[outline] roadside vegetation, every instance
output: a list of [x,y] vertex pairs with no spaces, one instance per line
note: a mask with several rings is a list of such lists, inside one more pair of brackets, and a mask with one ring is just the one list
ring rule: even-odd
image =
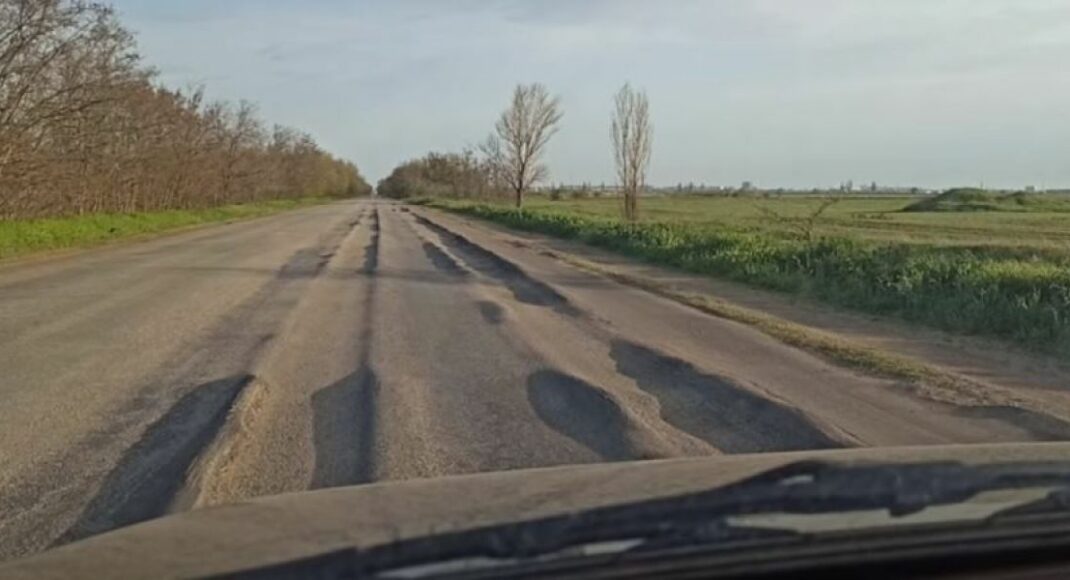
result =
[[115,214],[103,213],[69,217],[0,221],[0,261],[42,251],[89,247],[120,239],[172,231],[199,225],[260,217],[291,209],[329,201],[334,198],[302,198],[273,200],[200,209]]
[[[252,103],[208,102],[203,88],[176,90],[159,85],[152,69],[139,58],[132,33],[122,26],[112,9],[102,4],[72,0],[0,0],[0,220],[3,232],[18,231],[19,249],[37,245],[26,239],[89,239],[95,235],[67,235],[87,224],[106,224],[103,231],[127,232],[126,223],[145,224],[158,220],[193,219],[194,211],[181,218],[170,210],[201,210],[247,202],[265,209],[264,201],[319,196],[356,196],[372,191],[355,166],[322,150],[309,135],[286,127],[265,125]],[[120,213],[133,214],[126,219],[107,214],[68,222],[39,221],[48,218]],[[144,212],[165,212],[151,219]],[[11,220],[34,220],[12,225]]]
[[[661,220],[655,215],[634,225],[607,215],[608,200],[570,202],[563,207],[551,201],[518,210],[501,205],[466,201],[436,200],[431,205],[520,229],[573,239],[661,264],[809,297],[871,313],[890,315],[950,331],[1004,338],[1038,350],[1063,354],[1070,353],[1070,252],[1032,250],[1027,246],[982,246],[873,240],[861,235],[829,234],[820,229],[819,234],[808,240],[754,208],[750,218],[727,224],[723,218],[706,223],[692,215],[690,220]],[[784,200],[783,213],[797,212],[804,220],[820,200]],[[848,198],[841,205],[886,207],[893,200]],[[725,203],[721,198],[687,199],[693,210],[695,205]],[[828,219],[849,220],[849,215],[838,206]],[[779,200],[735,200],[739,202],[779,204]],[[953,223],[952,214],[943,213],[947,224]],[[685,201],[666,199],[662,205]],[[568,207],[589,207],[586,212]]]

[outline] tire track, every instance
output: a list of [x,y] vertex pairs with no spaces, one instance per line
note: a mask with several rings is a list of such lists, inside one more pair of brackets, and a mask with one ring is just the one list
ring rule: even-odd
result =
[[743,453],[842,448],[846,445],[826,433],[803,413],[789,406],[759,395],[725,378],[703,373],[687,362],[628,341],[614,340],[611,353],[620,373],[633,379],[640,388],[656,397],[661,404],[662,416],[665,421],[727,453]]
[[[285,380],[275,385],[274,380],[294,359],[285,357],[286,340],[294,330],[293,325],[284,325],[284,329],[273,342],[272,349],[265,352],[253,366],[260,375],[246,395],[242,397],[228,417],[226,426],[211,446],[207,447],[188,476],[186,484],[172,506],[173,511],[220,504],[249,494],[248,487],[256,484],[249,479],[249,465],[264,458],[258,455],[257,439],[264,436],[270,417],[272,405],[280,399],[285,399],[296,385],[285,384]],[[358,233],[360,225],[368,218],[368,211],[363,211],[349,223],[344,238],[328,250],[316,253],[316,262],[311,261],[312,252],[305,252],[305,262],[287,269],[282,279],[307,277],[314,272],[314,278],[338,280],[355,279],[336,265],[336,259],[345,259],[345,249],[349,241]],[[303,302],[315,286],[303,287],[298,302]],[[302,311],[296,306],[287,318],[298,316]],[[281,368],[275,363],[279,360],[285,361]]]
[[53,543],[59,545],[164,515],[168,512],[172,501],[183,487],[185,476],[199,455],[219,434],[235,402],[253,380],[252,375],[215,381],[196,387],[149,427],[139,441],[127,451],[105,479],[98,493],[88,505],[75,524]]
[[554,430],[587,447],[604,459],[610,461],[632,460],[644,457],[644,452],[636,447],[627,432],[634,430],[631,421],[619,403],[605,391],[575,377],[553,370],[542,370],[531,375],[527,382],[528,399],[539,418]]
[[[476,270],[515,286],[536,287],[542,306],[568,304],[568,318],[586,335],[607,346],[615,373],[632,381],[643,392],[658,403],[661,421],[726,453],[734,453],[839,448],[850,444],[827,432],[807,414],[762,393],[735,383],[728,379],[701,371],[689,362],[664,355],[653,349],[628,340],[572,305],[566,298],[547,285],[532,278],[518,266],[457,233],[422,216],[413,214],[418,222],[437,234],[442,241]],[[557,400],[573,396],[579,407],[592,410],[591,421],[612,425],[619,423],[606,420],[608,411],[591,396],[590,389],[605,390],[572,378],[558,381],[552,392],[547,386],[541,390],[554,393]],[[539,412],[540,416],[553,427],[551,414]],[[532,403],[556,400],[547,396],[537,400],[533,396]],[[542,404],[543,410],[554,406]]]
[[449,255],[444,252],[434,244],[427,241],[422,241],[422,247],[430,263],[437,269],[452,277],[465,277],[469,274],[467,270],[462,267]]
[[376,279],[380,261],[381,227],[379,211],[376,207],[371,214],[370,228],[371,236],[365,249],[362,273],[368,280],[369,286],[361,306],[363,326],[358,339],[360,346],[357,371],[339,382],[319,390],[312,396],[315,463],[310,488],[315,489],[371,482],[376,477],[375,454],[377,435],[377,412],[380,384],[371,361],[372,335],[378,285]]
[[[220,504],[261,494],[258,471],[273,464],[267,455],[261,440],[271,441],[271,419],[278,420],[279,404],[288,405],[293,397],[300,397],[301,384],[282,384],[272,387],[260,379],[255,397],[250,397],[240,411],[232,415],[224,435],[206,452],[191,480],[180,507],[201,507]],[[309,487],[326,487],[358,482],[363,479],[356,463],[360,454],[353,454],[349,439],[357,439],[367,428],[356,427],[363,424],[355,414],[367,398],[359,395],[367,387],[375,388],[374,376],[363,363],[359,371],[310,395],[314,460]],[[363,261],[358,276],[347,275],[345,264],[337,265],[328,259],[324,276],[336,280],[364,279],[373,284],[378,258],[378,215],[373,211],[350,223],[351,230],[330,257],[345,260],[351,259],[346,253],[347,242],[357,234],[359,225],[367,220],[372,236],[363,251]],[[280,344],[258,367],[265,376],[295,378],[290,369],[301,363],[302,358],[288,356],[287,341],[308,328],[289,326],[285,336],[279,336]],[[367,295],[361,306],[364,312],[370,311],[370,300]],[[362,344],[367,345],[366,330],[361,338]],[[374,419],[373,413],[367,411],[364,418]]]
[[[576,308],[562,295],[548,285],[535,279],[510,261],[419,215],[411,215],[428,230],[434,232],[453,254],[461,257],[469,267],[497,282],[506,279],[505,289],[517,297],[517,285],[522,291],[536,288],[542,299],[526,303],[552,308],[561,317],[544,317],[534,312],[517,311],[511,314],[497,301],[477,298],[476,305],[484,321],[495,326],[507,325],[499,335],[529,361],[537,361],[543,368],[527,377],[527,402],[541,423],[593,452],[603,460],[634,460],[696,455],[717,452],[708,444],[660,418],[657,413],[658,403],[656,397],[630,386],[631,380],[617,373],[609,353],[611,343],[617,336],[605,323]],[[604,361],[579,360],[552,344],[544,346],[533,340],[532,332],[552,339],[559,331],[570,337],[567,341],[577,354],[592,346],[591,355],[605,356]],[[525,320],[528,316],[540,317],[539,321]],[[591,382],[589,377],[602,377],[601,381]]]
[[[40,467],[21,475],[0,491],[4,517],[0,522],[0,536],[15,538],[0,547],[0,557],[58,545],[164,514],[188,500],[189,474],[225,428],[227,418],[241,412],[236,407],[253,381],[252,369],[274,341],[280,326],[296,305],[307,283],[319,275],[353,226],[345,223],[325,231],[313,245],[296,251],[258,290],[230,310],[183,354],[181,363],[147,382],[129,402],[115,410],[106,430],[90,434],[61,454],[42,462]],[[83,465],[87,468],[71,478],[70,465]],[[135,440],[124,449],[116,449],[115,441]],[[34,520],[48,524],[25,528]],[[45,497],[39,489],[53,490]],[[110,459],[117,452],[118,461]]]
[[515,299],[523,303],[550,308],[559,313],[574,318],[582,317],[583,313],[572,305],[569,301],[550,286],[531,277],[515,264],[483,248],[464,237],[437,224],[422,216],[415,215],[415,219],[422,225],[436,234],[444,245],[474,270],[501,283],[510,290]]

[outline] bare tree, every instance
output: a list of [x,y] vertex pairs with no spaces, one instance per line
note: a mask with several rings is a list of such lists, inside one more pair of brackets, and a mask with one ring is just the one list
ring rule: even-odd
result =
[[768,220],[779,225],[798,239],[809,245],[814,245],[818,240],[818,228],[825,213],[834,206],[843,200],[845,196],[835,194],[820,197],[807,213],[797,216],[786,216],[765,205],[755,203],[755,208]]
[[155,82],[153,70],[140,61],[132,35],[105,4],[86,0],[0,0],[0,219],[18,219],[100,212],[129,212],[202,207],[264,199],[317,195],[352,195],[368,193],[370,188],[354,165],[335,158],[319,148],[311,138],[293,131],[281,131],[278,141],[264,129],[252,104],[205,103],[201,89],[171,90]]
[[616,166],[624,197],[624,218],[629,221],[635,221],[638,216],[638,195],[644,187],[652,152],[652,127],[649,114],[649,102],[645,92],[633,90],[630,84],[625,84],[616,95],[612,123],[612,135]]
[[491,133],[484,141],[478,145],[478,149],[482,156],[482,167],[487,183],[488,197],[494,197],[507,195],[510,188],[508,174],[508,166],[500,138],[495,133]]
[[560,110],[560,98],[551,97],[544,85],[537,84],[518,85],[514,92],[511,106],[502,113],[495,126],[496,143],[490,140],[485,146],[498,147],[502,173],[510,189],[514,192],[517,208],[521,207],[524,195],[530,187],[548,176],[548,170],[540,161],[549,140],[557,131],[557,125],[563,114]]
[[821,224],[825,213],[843,200],[845,196],[841,193],[820,197],[807,213],[799,216],[789,216],[778,212],[768,206],[755,202],[755,207],[765,218],[781,227],[804,245],[807,251],[804,266],[811,269],[813,262],[813,255],[820,239],[818,228]]

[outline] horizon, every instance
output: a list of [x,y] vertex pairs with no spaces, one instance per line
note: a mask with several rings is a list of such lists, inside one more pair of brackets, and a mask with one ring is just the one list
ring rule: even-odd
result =
[[120,0],[113,2],[123,21],[136,32],[141,53],[169,87],[204,84],[211,98],[254,100],[269,120],[307,130],[331,152],[355,162],[372,182],[386,176],[396,165],[431,151],[456,151],[480,141],[489,132],[516,82],[542,82],[561,97],[565,118],[547,153],[551,182],[614,182],[608,125],[612,93],[627,80],[650,94],[655,133],[650,183],[705,182],[725,185],[751,181],[767,188],[833,187],[840,182],[905,184],[934,189],[982,183],[996,189],[1057,188],[1070,183],[1069,152],[1064,135],[1070,134],[1070,119],[1060,114],[1070,81],[1061,70],[1070,50],[1070,6],[1049,0],[914,0],[892,3],[819,0],[802,5],[786,0],[746,3],[682,0],[654,5],[635,1],[469,0],[449,4],[424,0],[389,2],[324,0],[215,3],[195,0],[178,7],[156,0]]

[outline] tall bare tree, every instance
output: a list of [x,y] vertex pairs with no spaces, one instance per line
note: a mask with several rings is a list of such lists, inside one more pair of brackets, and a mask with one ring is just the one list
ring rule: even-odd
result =
[[615,97],[615,107],[612,118],[612,135],[615,162],[624,197],[624,217],[629,221],[635,221],[638,217],[638,195],[645,186],[646,175],[652,155],[652,126],[649,113],[649,102],[645,92],[633,90],[630,84],[625,84]]
[[559,98],[550,96],[545,86],[536,83],[528,85],[518,85],[515,89],[510,107],[502,113],[495,126],[495,135],[500,146],[500,161],[503,175],[510,189],[514,192],[517,208],[521,207],[524,195],[530,187],[548,176],[548,170],[540,161],[549,140],[557,131],[557,125],[562,117]]

